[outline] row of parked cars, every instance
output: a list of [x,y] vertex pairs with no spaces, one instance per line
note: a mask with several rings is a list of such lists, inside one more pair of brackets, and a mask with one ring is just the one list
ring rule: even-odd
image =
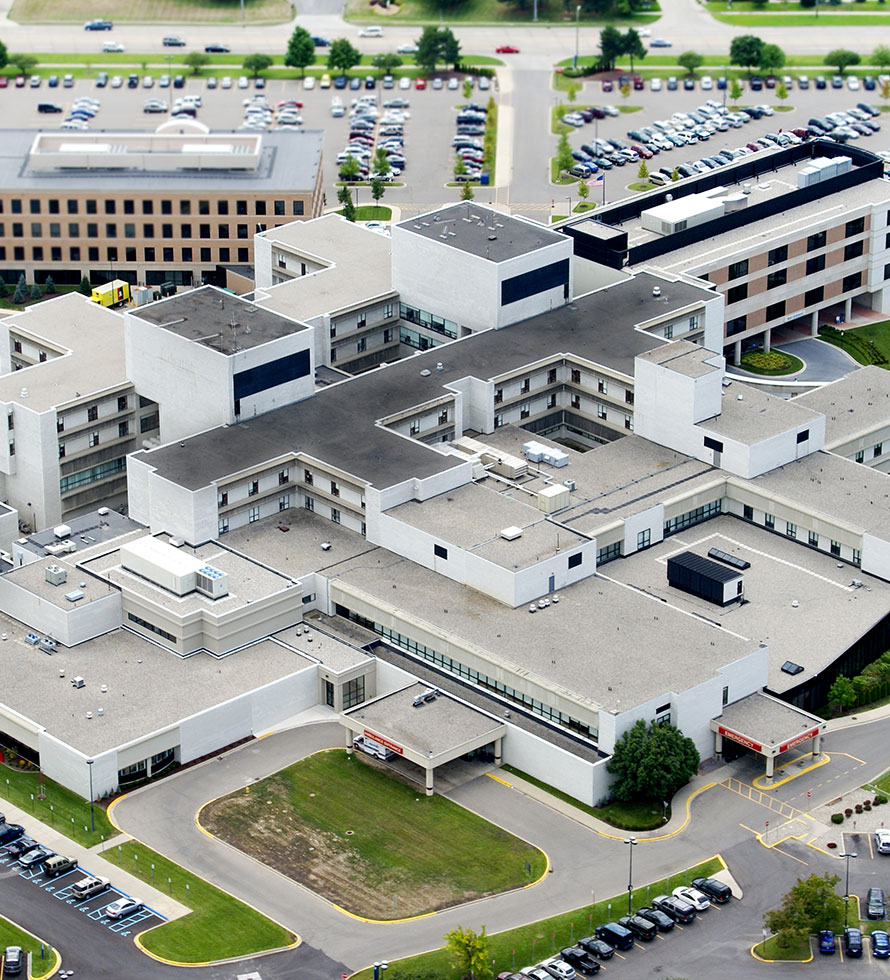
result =
[[[398,96],[383,102],[383,113],[378,107],[374,96],[364,95],[354,99],[349,112],[350,131],[347,143],[336,159],[340,170],[339,179],[349,181],[379,180],[390,181],[399,176],[406,167],[406,159],[404,155],[404,126],[410,117],[408,101]],[[349,159],[357,160],[358,168],[343,169]],[[336,110],[335,102],[332,106],[332,115]],[[375,170],[374,163],[380,165]]]
[[593,936],[580,939],[576,945],[562,949],[559,955],[548,959],[537,965],[524,968],[517,974],[509,972],[499,973],[498,980],[573,980],[580,974],[592,976],[600,972],[602,961],[611,959],[616,950],[623,952],[631,949],[637,940],[650,943],[658,934],[672,931],[676,924],[691,924],[699,914],[707,911],[712,903],[723,905],[731,900],[731,890],[725,883],[713,878],[695,878],[688,885],[676,887],[671,895],[657,895],[648,906],[639,909],[634,913],[597,927]]
[[456,120],[456,134],[452,140],[452,149],[456,156],[454,175],[455,181],[462,182],[480,180],[484,164],[484,138],[488,120],[488,108],[480,104],[470,103],[459,108]]
[[[845,80],[849,91],[874,91],[889,76],[848,76],[834,75],[829,78],[819,74],[811,80],[807,74],[795,77],[788,75],[781,76],[781,81],[789,93],[795,85],[802,90],[809,90],[812,86],[819,90],[834,89],[844,89]],[[676,76],[669,76],[665,79],[653,77],[649,80],[650,90],[654,92],[665,90],[675,91],[681,88],[688,91],[694,91],[698,85],[702,91],[727,90],[730,83],[726,76],[713,77],[707,74],[698,79],[692,75],[687,75],[680,79]],[[746,86],[751,91],[775,90],[780,79],[773,75],[762,76],[752,75],[748,80],[737,76],[736,80],[743,91]],[[603,92],[610,92],[625,85],[637,91],[645,90],[645,80],[639,75],[621,76],[616,80],[606,79],[601,82]]]

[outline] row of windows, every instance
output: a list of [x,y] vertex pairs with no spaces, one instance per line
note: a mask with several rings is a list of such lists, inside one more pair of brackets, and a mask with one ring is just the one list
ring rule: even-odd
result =
[[[785,521],[784,526],[784,534],[795,541],[798,537],[798,525],[792,522]],[[816,548],[820,547],[820,535],[816,531],[808,530],[807,545]],[[832,556],[841,557],[841,542],[829,538],[829,552]],[[767,529],[775,531],[776,527],[775,515],[764,513],[764,525]],[[743,516],[745,520],[754,522],[754,508],[749,505],[743,505]],[[852,548],[852,562],[857,565],[861,565],[861,550]]]
[[[158,248],[151,246],[142,249],[142,261],[149,262],[162,261],[166,263],[178,261],[187,262],[195,262],[195,249],[187,246],[180,249],[169,247]],[[233,261],[233,250],[237,256],[236,262],[250,262],[250,247],[240,247],[234,250],[228,247],[217,248],[217,259],[213,257],[214,248],[204,246],[198,249],[198,261],[205,263],[219,262],[224,263]],[[104,260],[111,262],[140,262],[138,249],[134,246],[127,246],[122,250],[115,246],[106,246]],[[80,246],[69,246],[67,261],[78,262],[82,261],[83,251]],[[43,246],[31,246],[31,257],[32,261],[45,261],[47,252]],[[52,246],[49,250],[49,260],[55,262],[65,261],[62,246]],[[99,246],[89,246],[86,250],[88,262],[103,261]],[[13,260],[20,261],[27,261],[24,246],[13,246]],[[0,246],[0,262],[7,259],[7,251],[5,246]]]
[[597,550],[597,566],[603,565],[621,556],[622,542],[619,541]]
[[694,509],[664,522],[663,535],[667,537],[717,516],[722,513],[722,500],[719,499]]
[[[878,442],[871,449],[871,458],[877,458],[883,455],[883,442]],[[864,463],[865,450],[860,450],[856,452],[854,459],[858,463]]]
[[[236,200],[234,213],[238,215],[264,215],[287,216],[287,200],[257,201]],[[114,198],[102,200],[102,208],[97,198],[84,200],[83,214],[117,214],[120,203],[120,213],[132,215],[136,213],[136,203],[132,200],[119,201]],[[61,214],[61,202],[57,199],[28,199],[28,214],[43,214],[43,204],[46,203],[46,214]],[[192,199],[185,198],[178,201],[178,213],[183,216],[192,214]],[[199,199],[195,213],[202,215],[211,215],[211,201]],[[24,212],[23,199],[15,198],[9,202],[10,214],[20,214]],[[216,203],[216,215],[229,215],[230,200],[219,199]],[[66,202],[66,214],[80,214],[80,201],[69,198]],[[154,214],[156,201],[143,199],[140,210],[143,215]],[[173,200],[160,200],[159,213],[169,215],[174,213]],[[300,200],[291,200],[291,215],[300,215],[304,214],[304,202]],[[0,214],[4,211],[2,199],[0,200]],[[248,208],[252,202],[253,210]]]
[[[747,316],[744,315],[726,320],[725,333],[727,337],[743,332],[747,329]],[[842,280],[842,294],[861,288],[862,282],[862,271],[846,275]],[[804,292],[804,308],[824,302],[824,286],[819,286]],[[777,303],[768,305],[765,312],[766,322],[784,317],[786,310],[786,303],[784,300]],[[885,279],[890,278],[890,264],[885,266],[884,275]]]
[[397,632],[370,620],[337,604],[337,613],[374,631],[398,647],[481,687],[499,694],[505,698],[528,709],[535,714],[592,740],[597,740],[598,732],[587,725],[533,698],[460,663]]
[[[728,305],[738,302],[748,297],[748,283],[743,283],[729,288],[726,293],[726,301]],[[825,270],[825,255],[818,255],[806,261],[806,275],[812,275]],[[767,288],[771,289],[787,284],[787,269],[782,269],[768,275],[767,280]],[[845,250],[845,261],[862,255],[862,241],[847,246]],[[853,288],[858,288],[861,283],[861,271],[845,277],[844,282],[855,280],[855,285],[849,286],[844,286],[844,291]]]
[[60,478],[60,492],[64,493],[77,487],[100,480],[124,472],[126,468],[126,457],[120,457],[65,477]]
[[[768,253],[767,266],[773,266],[786,262],[788,258],[788,244],[771,249]],[[865,229],[865,220],[864,215],[847,222],[845,226],[845,237],[849,238],[862,234]],[[749,270],[749,264],[747,259],[730,264],[728,268],[728,279],[733,280],[747,275]],[[827,232],[823,230],[807,237],[807,252],[814,251],[825,246],[827,239]],[[862,254],[863,246],[862,241],[845,247],[845,258],[850,258]],[[890,235],[888,235],[887,247],[890,247]],[[847,253],[858,246],[858,250]]]
[[[197,235],[194,234],[195,227],[190,223],[183,223],[176,228],[172,223],[162,223],[160,227],[160,237],[164,239],[182,238],[189,239],[196,237],[202,240],[238,238],[246,240],[252,237],[249,224],[242,223],[236,224],[233,235],[228,224],[223,222],[212,229],[210,224],[200,224],[196,227]],[[101,226],[105,238],[117,238],[119,234],[119,225],[115,222],[109,222]],[[120,226],[122,237],[132,239],[137,238],[137,225],[133,223],[126,223]],[[100,234],[100,224],[90,222],[85,225],[86,237],[92,239],[98,238]],[[156,226],[152,223],[142,224],[141,238],[156,239]],[[62,238],[62,224],[51,222],[48,226],[48,238]],[[77,239],[81,238],[81,225],[75,222],[67,225],[67,237]],[[16,222],[11,225],[11,238],[25,238],[24,223]],[[29,238],[43,238],[43,224],[39,222],[31,222]],[[254,231],[258,233],[266,230],[265,225],[255,225]],[[5,237],[5,225],[0,221],[0,237]]]
[[128,620],[136,624],[144,629],[154,633],[160,636],[173,644],[177,644],[177,638],[172,634],[149,622],[144,620],[132,613],[128,613]]
[[343,686],[343,710],[346,710],[364,702],[365,698],[365,677],[361,676],[348,681]]
[[420,309],[412,307],[400,301],[399,308],[399,314],[401,318],[442,334],[452,339],[457,338],[457,324],[454,322]]

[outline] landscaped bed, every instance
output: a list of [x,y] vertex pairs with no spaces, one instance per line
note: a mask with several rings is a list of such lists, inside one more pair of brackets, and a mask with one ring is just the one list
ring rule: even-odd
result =
[[741,358],[740,367],[745,370],[759,375],[778,376],[794,374],[802,370],[804,366],[802,361],[795,356],[782,351],[774,350],[767,352],[760,350],[755,350],[744,353]]
[[545,872],[546,860],[543,852],[443,797],[426,797],[422,789],[406,784],[357,757],[336,750],[316,754],[246,788],[209,804],[200,812],[201,823],[208,831],[353,913],[375,919],[393,919],[422,914],[527,884]]

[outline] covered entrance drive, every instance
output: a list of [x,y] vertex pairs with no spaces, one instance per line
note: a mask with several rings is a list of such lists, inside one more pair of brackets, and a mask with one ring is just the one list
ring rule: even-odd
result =
[[811,739],[813,758],[820,756],[822,735],[826,727],[824,720],[762,692],[758,692],[727,706],[720,716],[709,723],[715,735],[715,755],[722,756],[725,738],[765,757],[767,778],[773,777],[776,758],[783,753]]
[[423,683],[417,682],[401,690],[378,698],[341,713],[340,720],[345,729],[347,751],[352,752],[354,747],[360,748],[377,757],[393,763],[413,778],[407,767],[398,763],[407,762],[423,769],[427,796],[433,795],[435,770],[445,764],[491,745],[496,765],[500,763],[502,755],[502,741],[507,729],[506,724],[493,716]]

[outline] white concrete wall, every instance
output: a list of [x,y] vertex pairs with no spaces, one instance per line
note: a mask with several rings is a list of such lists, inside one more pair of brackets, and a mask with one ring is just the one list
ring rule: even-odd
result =
[[622,554],[627,555],[634,553],[637,549],[637,536],[639,532],[650,529],[650,547],[663,540],[664,506],[661,502],[637,514],[627,516],[624,523],[624,539]]
[[[118,628],[121,624],[121,609],[120,594],[116,589],[87,603],[79,605],[71,603],[69,608],[63,608],[18,585],[13,572],[0,577],[0,607],[8,615],[28,625],[35,633],[50,636],[65,646],[70,647]],[[69,580],[67,584],[58,587],[60,600],[66,591],[73,589],[76,583]],[[99,582],[92,580],[92,588],[99,588]]]
[[[61,498],[59,485],[58,436],[56,429],[56,413],[53,409],[43,412],[32,411],[26,402],[14,406],[15,430],[7,434],[15,438],[16,454],[11,458],[8,454],[8,439],[1,443],[6,456],[0,467],[7,475],[5,479],[5,499],[22,514],[23,520],[30,522],[33,514],[35,527],[46,527],[59,522],[61,518]],[[26,374],[26,370],[18,374]]]
[[890,580],[890,542],[880,538],[866,531],[862,537],[861,564],[862,571],[879,577],[885,580]]
[[14,543],[19,537],[18,525],[19,517],[18,510],[12,509],[7,512],[0,512],[0,549],[9,552],[13,551]]
[[308,397],[313,393],[315,364],[314,333],[313,329],[302,329],[302,325],[294,321],[294,333],[267,343],[240,351],[228,358],[231,378],[230,386],[231,412],[234,419],[234,399],[231,393],[235,374],[301,351],[309,351],[309,372],[304,376],[240,399],[240,419],[245,420],[257,415]]
[[[148,474],[147,480],[143,480],[143,474],[136,466],[134,470],[134,487],[136,491],[135,510],[131,507],[130,513],[137,520],[148,525],[153,535],[164,531],[175,537],[182,537],[188,544],[197,545],[218,537],[218,515],[217,492],[215,486],[207,486],[194,491],[174,483],[152,470]],[[142,490],[143,484],[147,484],[148,492],[147,496]]]
[[146,459],[132,455],[127,458],[127,479],[128,513],[131,518],[148,527],[151,525],[151,485],[155,469],[150,462],[150,457]]
[[[508,279],[557,262],[564,259],[569,259],[569,269],[568,298],[573,296],[573,265],[572,260],[573,240],[565,235],[565,239],[497,264],[498,281],[497,292],[499,305],[501,297],[501,284]],[[541,313],[549,312],[566,304],[567,300],[564,286],[560,286],[532,295],[523,299],[499,307],[497,327],[503,327]]]
[[254,262],[255,284],[256,288],[266,288],[271,286],[273,282],[272,269],[272,240],[264,233],[255,235],[253,240],[254,248]]
[[[89,799],[90,791],[90,774],[85,755],[43,730],[40,734],[39,746],[41,769],[50,778],[65,786],[85,799]],[[118,785],[117,750],[111,750],[95,756],[92,775],[93,794],[94,798],[114,790]]]

